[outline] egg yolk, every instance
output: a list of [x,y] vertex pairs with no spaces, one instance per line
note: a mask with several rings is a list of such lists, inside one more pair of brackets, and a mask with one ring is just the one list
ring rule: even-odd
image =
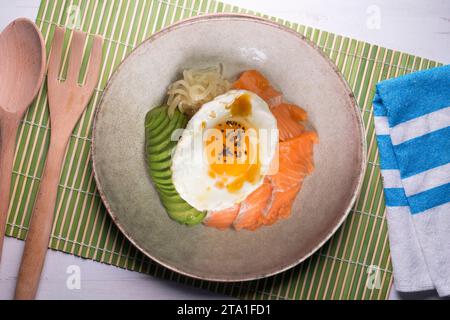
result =
[[260,177],[260,169],[261,165],[259,160],[258,139],[256,131],[244,117],[251,113],[251,105],[248,95],[244,94],[237,98],[229,107],[232,117],[216,125],[207,137],[206,143],[210,177],[216,179],[216,188],[225,188],[230,192],[235,192],[241,189],[245,182],[256,183]]

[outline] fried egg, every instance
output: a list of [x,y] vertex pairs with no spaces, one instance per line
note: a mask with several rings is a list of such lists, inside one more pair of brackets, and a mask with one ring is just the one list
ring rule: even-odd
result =
[[172,178],[174,186],[181,197],[192,206],[198,210],[209,211],[226,209],[242,201],[263,183],[264,178],[270,171],[277,151],[278,139],[277,123],[266,102],[257,95],[249,91],[243,90],[232,90],[203,105],[195,115],[191,118],[182,134],[175,149],[172,159]]

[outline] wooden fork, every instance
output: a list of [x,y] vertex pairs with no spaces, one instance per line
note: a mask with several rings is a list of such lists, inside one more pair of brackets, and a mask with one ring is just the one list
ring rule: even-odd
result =
[[66,80],[61,82],[59,78],[61,59],[64,37],[64,29],[59,27],[55,30],[48,69],[48,97],[50,113],[51,133],[50,144],[45,166],[31,220],[21,264],[15,294],[15,299],[34,299],[36,294],[48,247],[53,222],[58,186],[62,167],[68,142],[76,124],[84,111],[93,93],[98,81],[102,55],[102,47],[103,41],[100,36],[95,35],[89,61],[85,84],[80,86],[78,82],[79,72],[83,57],[83,51],[85,46],[86,34],[79,31],[74,31],[71,46],[70,58]]

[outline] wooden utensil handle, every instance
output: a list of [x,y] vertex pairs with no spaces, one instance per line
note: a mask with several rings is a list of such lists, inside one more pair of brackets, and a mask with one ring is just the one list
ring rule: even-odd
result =
[[59,137],[51,141],[44,170],[30,223],[18,278],[16,286],[15,299],[34,299],[36,294],[47,251],[53,223],[54,213],[58,187],[63,161],[68,139],[60,139],[61,136],[51,134]]
[[5,234],[9,204],[11,179],[15,152],[16,136],[19,124],[18,121],[4,121],[0,123],[0,144],[1,148],[0,153],[0,260],[1,260],[3,244]]

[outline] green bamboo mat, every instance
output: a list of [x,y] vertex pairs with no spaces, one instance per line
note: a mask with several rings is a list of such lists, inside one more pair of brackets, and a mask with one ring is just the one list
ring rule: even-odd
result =
[[[374,128],[371,103],[374,92],[374,85],[380,80],[427,68],[438,66],[436,62],[387,49],[279,19],[267,17],[299,32],[317,44],[339,68],[353,90],[364,120],[368,150],[368,165],[361,193],[349,217],[332,239],[307,261],[279,275],[253,282],[225,284],[200,281],[181,276],[158,265],[139,252],[122,235],[115,226],[103,206],[96,188],[90,160],[91,128],[94,110],[108,80],[117,66],[136,46],[155,32],[177,20],[209,12],[238,12],[262,15],[212,0],[100,0],[96,1],[42,0],[36,21],[44,36],[49,50],[55,27],[59,25],[80,28],[91,35],[100,34],[105,38],[104,51],[104,62],[101,70],[100,83],[90,104],[72,135],[61,178],[56,208],[56,215],[50,245],[53,249],[121,267],[247,299],[386,299],[392,279],[385,213],[385,208]],[[12,182],[12,199],[8,220],[7,235],[24,240],[43,168],[49,141],[49,119],[45,84],[29,110],[20,128]]]

